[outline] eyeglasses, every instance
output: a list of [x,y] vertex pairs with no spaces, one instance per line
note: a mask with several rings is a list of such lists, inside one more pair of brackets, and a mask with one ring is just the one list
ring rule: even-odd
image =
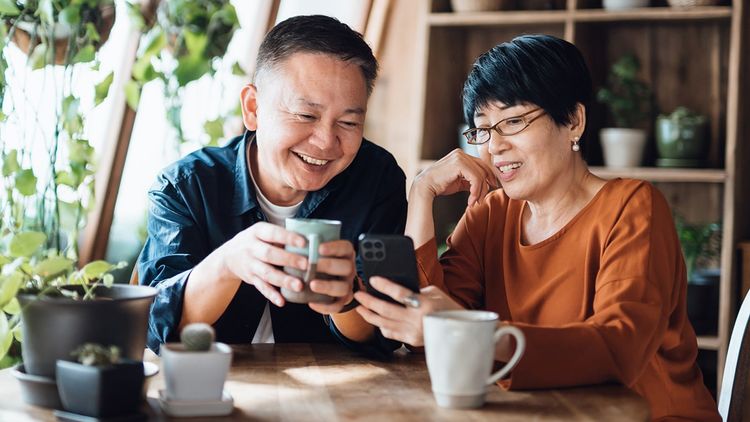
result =
[[472,128],[462,132],[469,144],[480,145],[485,143],[491,139],[491,130],[497,131],[500,135],[509,136],[517,134],[526,129],[529,125],[540,117],[546,114],[545,111],[532,118],[527,117],[533,113],[542,109],[537,108],[521,115],[507,118],[500,121],[489,127]]

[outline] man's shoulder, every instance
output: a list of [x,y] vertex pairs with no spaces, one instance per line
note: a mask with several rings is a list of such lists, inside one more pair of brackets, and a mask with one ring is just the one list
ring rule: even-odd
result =
[[234,171],[242,137],[238,137],[229,141],[226,145],[219,147],[204,147],[197,150],[174,162],[163,169],[159,176],[159,180],[174,184],[179,184],[188,180],[212,178],[222,179],[225,176],[231,176]]

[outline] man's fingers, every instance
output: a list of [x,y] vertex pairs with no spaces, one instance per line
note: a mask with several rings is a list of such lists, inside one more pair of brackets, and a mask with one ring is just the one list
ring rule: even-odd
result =
[[318,262],[317,267],[318,272],[347,279],[353,278],[355,273],[354,259],[349,259],[329,258],[321,257]]
[[355,252],[351,242],[347,240],[336,240],[322,243],[319,247],[319,254],[322,256],[344,258],[352,258],[355,256]]
[[254,224],[255,229],[254,233],[257,238],[265,242],[279,244],[296,246],[297,247],[304,247],[307,243],[307,242],[304,236],[288,230],[279,226],[264,222]]
[[265,283],[271,284],[277,287],[283,287],[295,291],[302,291],[302,281],[270,265],[256,259],[251,265],[252,276],[261,280]]
[[264,262],[272,265],[285,266],[290,266],[302,270],[307,269],[307,259],[303,256],[287,251],[273,244],[260,241],[262,242],[254,242],[251,251],[253,257]]
[[284,305],[285,301],[282,295],[272,286],[256,276],[252,276],[250,281],[262,295],[271,301],[271,302],[280,307]]
[[317,279],[310,282],[310,289],[315,292],[339,298],[344,297],[350,294],[352,290],[352,286],[351,283],[341,280],[319,280]]

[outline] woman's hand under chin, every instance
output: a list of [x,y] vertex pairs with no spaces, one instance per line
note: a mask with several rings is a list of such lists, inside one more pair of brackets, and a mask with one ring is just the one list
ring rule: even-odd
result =
[[410,303],[418,307],[395,304],[377,298],[365,292],[355,292],[355,297],[361,306],[356,308],[357,312],[369,323],[379,328],[385,337],[403,342],[413,346],[420,346],[424,345],[422,321],[423,316],[432,312],[444,310],[459,310],[463,308],[440,289],[433,286],[424,287],[418,294],[387,279],[380,277],[372,277],[369,282],[374,288],[401,303]]

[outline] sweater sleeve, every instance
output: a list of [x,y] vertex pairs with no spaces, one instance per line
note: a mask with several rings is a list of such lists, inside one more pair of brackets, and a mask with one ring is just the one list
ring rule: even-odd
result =
[[527,342],[525,355],[512,373],[510,388],[516,389],[567,386],[618,381],[630,387],[634,384],[660,346],[669,348],[671,342],[676,346],[682,339],[664,339],[678,296],[685,288],[685,271],[670,211],[663,197],[650,185],[644,184],[625,199],[619,217],[612,227],[602,249],[592,304],[592,314],[586,320],[555,327],[547,327],[513,322],[524,332]]

